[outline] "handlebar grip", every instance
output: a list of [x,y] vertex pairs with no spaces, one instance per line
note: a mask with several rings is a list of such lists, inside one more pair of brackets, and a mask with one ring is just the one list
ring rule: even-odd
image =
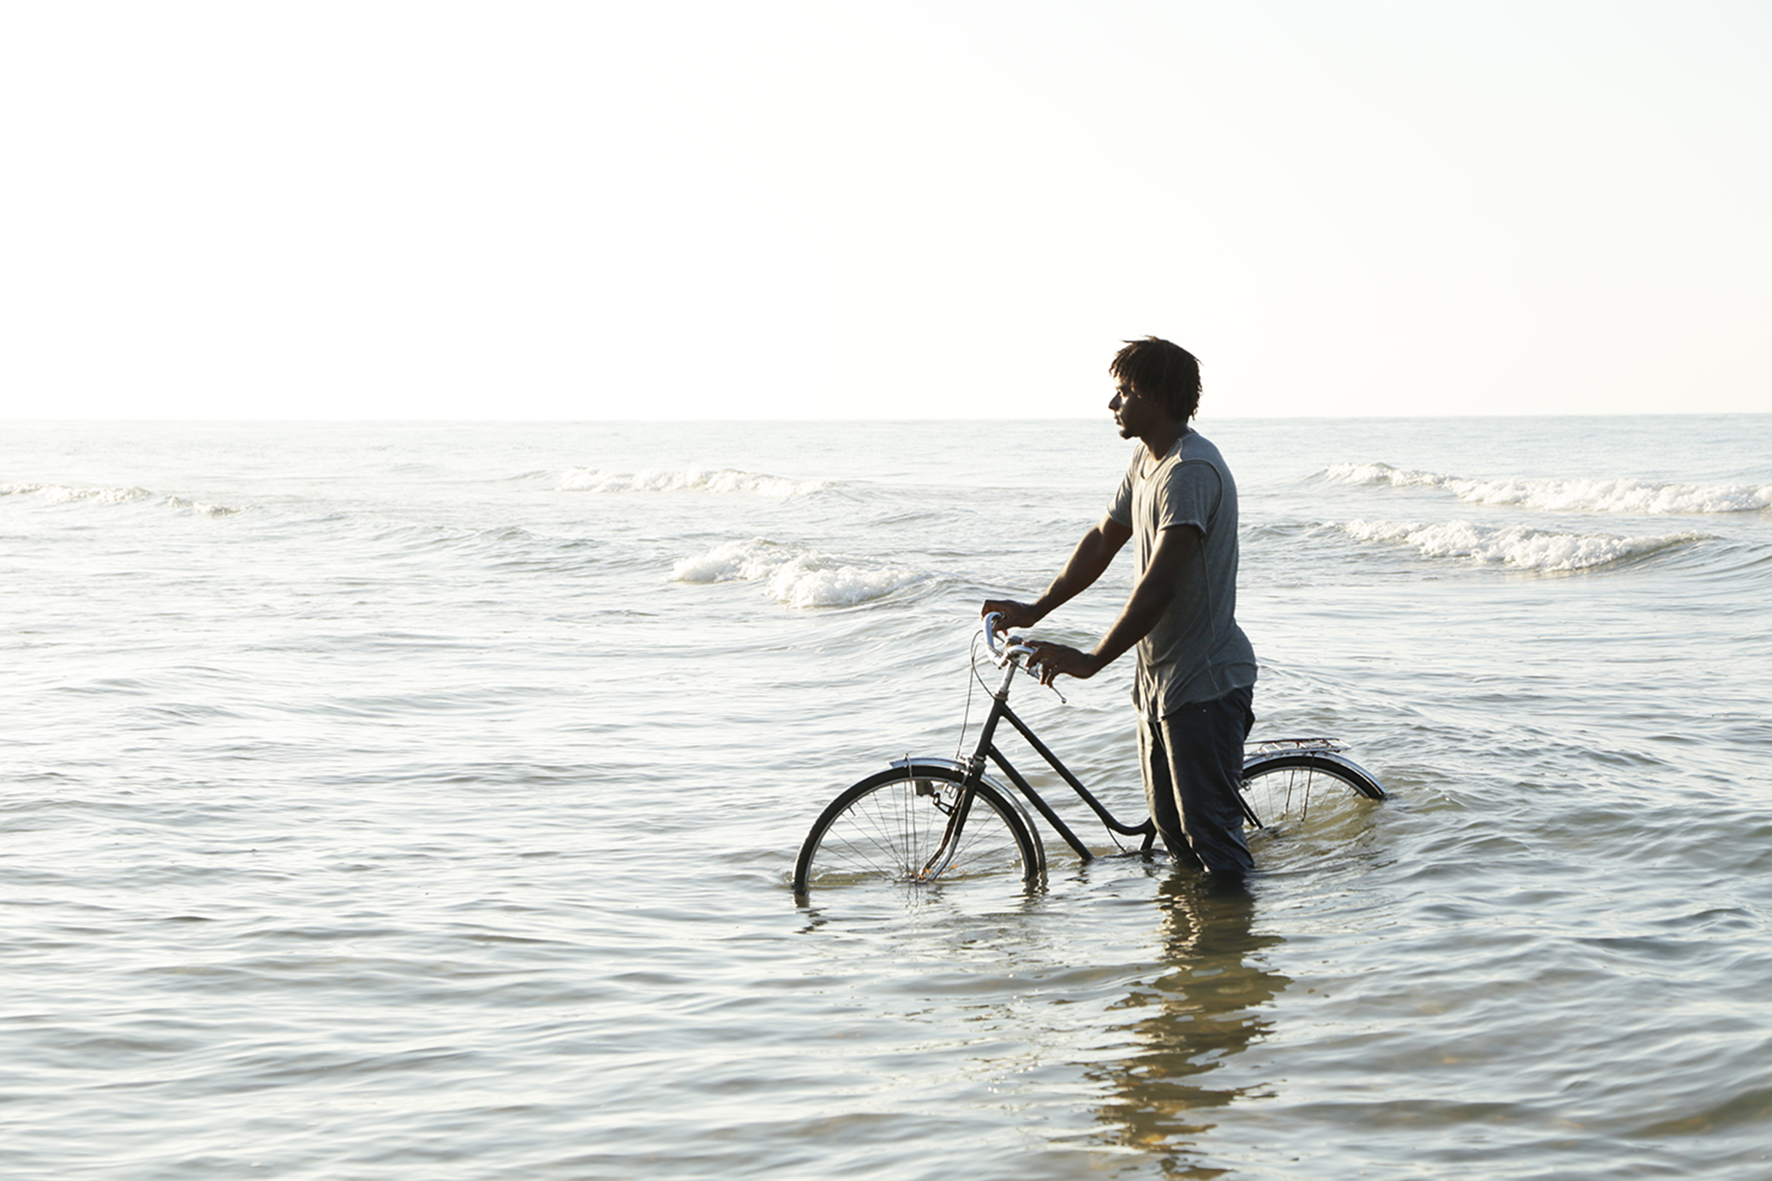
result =
[[1006,642],[1000,646],[996,630],[997,624],[1002,617],[1002,613],[992,612],[984,616],[983,630],[986,644],[995,662],[1000,665],[1031,654],[1036,650],[1027,644],[1018,636],[1005,636]]

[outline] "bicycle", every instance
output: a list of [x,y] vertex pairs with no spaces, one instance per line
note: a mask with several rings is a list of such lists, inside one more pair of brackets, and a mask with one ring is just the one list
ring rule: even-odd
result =
[[[1085,863],[1098,857],[1000,750],[994,736],[1005,719],[1093,812],[1110,834],[1142,839],[1137,852],[1149,856],[1157,833],[1152,819],[1132,826],[1116,818],[1008,705],[1010,686],[1034,649],[1011,636],[999,648],[995,615],[988,615],[981,630],[992,663],[1004,672],[969,758],[905,757],[843,791],[823,810],[803,842],[794,870],[793,889],[802,901],[815,889],[867,884],[916,889],[960,880],[993,881],[1022,892],[1042,881],[1048,867],[1044,842],[1024,799]],[[1376,778],[1342,753],[1347,748],[1331,738],[1261,741],[1245,754],[1240,799],[1247,829],[1260,830],[1304,822],[1314,813],[1350,800],[1382,800],[1387,796]],[[1020,797],[984,773],[987,760],[1001,771]],[[981,685],[975,639],[972,673]]]

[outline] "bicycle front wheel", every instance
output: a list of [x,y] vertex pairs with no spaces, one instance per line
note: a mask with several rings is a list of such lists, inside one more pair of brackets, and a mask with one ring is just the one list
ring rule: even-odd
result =
[[938,763],[900,765],[865,779],[840,794],[819,817],[805,839],[796,864],[793,889],[798,896],[835,887],[882,887],[913,892],[934,884],[955,881],[990,881],[1019,891],[1036,879],[1043,865],[1042,850],[1019,809],[990,783],[977,784],[964,818],[956,817],[964,795],[964,772]]
[[1349,806],[1362,799],[1380,800],[1387,797],[1375,778],[1352,762],[1329,753],[1305,751],[1251,754],[1245,762],[1242,787],[1244,801],[1252,817],[1250,828],[1261,828],[1284,824],[1301,824],[1314,819],[1327,822],[1349,810]]

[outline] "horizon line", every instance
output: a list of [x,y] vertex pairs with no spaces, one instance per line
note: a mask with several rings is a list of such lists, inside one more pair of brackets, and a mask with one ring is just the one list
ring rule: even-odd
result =
[[[592,416],[494,417],[454,416],[432,417],[334,417],[278,416],[246,417],[174,416],[129,417],[111,416],[23,415],[0,417],[0,424],[168,424],[183,423],[261,425],[297,423],[335,425],[556,424],[644,423],[648,424],[739,423],[955,423],[1000,424],[1014,422],[1105,422],[1102,414],[1083,415],[961,416],[810,416],[685,417]],[[1724,410],[1681,410],[1675,411],[1595,412],[1559,411],[1496,413],[1431,412],[1415,414],[1270,414],[1212,415],[1206,422],[1329,421],[1348,422],[1453,419],[1540,420],[1563,418],[1587,418],[1591,419],[1769,417],[1772,411]]]

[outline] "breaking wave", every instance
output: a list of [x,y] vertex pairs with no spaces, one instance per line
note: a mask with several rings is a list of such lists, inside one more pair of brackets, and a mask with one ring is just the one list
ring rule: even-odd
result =
[[[123,504],[157,499],[155,494],[143,488],[131,486],[79,487],[54,484],[22,483],[2,483],[0,487],[0,496],[33,496],[47,503],[58,504],[74,503]],[[169,495],[160,500],[166,507],[205,516],[228,516],[244,510],[239,508]]]
[[1340,527],[1354,540],[1367,543],[1384,543],[1411,547],[1428,558],[1460,558],[1480,563],[1502,565],[1525,570],[1549,572],[1594,569],[1705,539],[1700,534],[1682,533],[1645,537],[1624,537],[1539,530],[1523,526],[1490,528],[1459,520],[1439,524],[1353,520]]
[[932,575],[898,566],[830,558],[810,548],[783,545],[760,538],[726,543],[677,562],[671,575],[673,582],[708,583],[731,581],[762,581],[771,596],[783,604],[797,608],[850,606],[883,598],[902,589],[930,581]]
[[1354,486],[1424,487],[1446,489],[1466,503],[1515,506],[1544,511],[1653,515],[1733,513],[1772,509],[1772,485],[1660,483],[1635,479],[1585,480],[1534,478],[1479,480],[1370,463],[1331,465],[1323,474],[1329,481]]
[[562,475],[559,486],[560,491],[615,493],[699,492],[723,494],[746,494],[785,498],[816,492],[831,486],[828,481],[803,481],[730,469],[714,470],[648,470],[635,473],[610,472],[586,468],[571,468]]
[[139,487],[92,487],[84,488],[52,484],[22,483],[0,484],[0,495],[30,495],[51,503],[67,503],[79,501],[114,504],[149,499],[153,494]]
[[197,515],[217,517],[231,515],[244,511],[240,508],[170,496],[165,503],[170,507],[189,511]]

